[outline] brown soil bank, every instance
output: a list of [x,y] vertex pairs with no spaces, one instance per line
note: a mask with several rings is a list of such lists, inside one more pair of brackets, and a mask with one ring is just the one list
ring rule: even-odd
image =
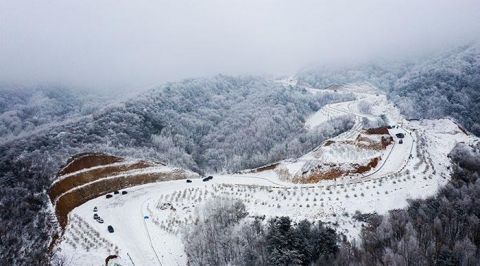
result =
[[386,127],[379,127],[377,128],[370,128],[366,130],[366,133],[369,134],[387,135],[389,134],[388,128]]
[[322,180],[330,180],[345,176],[352,174],[360,174],[365,173],[375,168],[378,164],[380,160],[380,157],[375,157],[369,161],[366,165],[360,165],[356,164],[352,165],[352,169],[346,170],[342,170],[338,167],[333,167],[327,170],[323,170],[318,169],[313,171],[306,175],[300,176],[295,177],[292,181],[296,183],[308,184],[317,183]]
[[80,172],[66,177],[54,183],[50,188],[48,192],[50,198],[53,203],[61,194],[66,192],[78,186],[101,179],[106,177],[111,176],[117,175],[127,171],[146,168],[154,165],[153,164],[145,161],[140,161],[132,163],[121,165],[106,165],[100,168],[96,168]]
[[325,171],[315,171],[307,176],[303,176],[294,178],[293,182],[295,183],[299,183],[308,184],[317,183],[322,180],[330,180],[335,179],[344,175],[345,175],[345,172],[337,168],[335,168]]
[[147,173],[143,174],[119,176],[114,178],[101,179],[101,180],[91,183],[85,185],[72,190],[58,198],[55,205],[55,211],[62,230],[67,225],[69,212],[75,208],[90,200],[114,191],[134,186],[150,183],[161,181],[166,181],[186,178],[186,173],[183,171],[172,172]]
[[[54,205],[56,215],[62,229],[66,227],[69,212],[75,208],[92,199],[102,195],[129,187],[160,181],[164,181],[187,178],[187,172],[179,169],[162,172],[157,171],[148,173],[140,171],[134,171],[160,165],[155,163],[144,161],[126,162],[123,158],[100,153],[83,153],[70,158],[63,169],[58,174],[62,179],[52,184],[48,192],[50,199]],[[125,163],[115,164],[119,162]]]
[[371,159],[369,163],[366,165],[360,165],[356,167],[352,173],[357,173],[361,174],[369,171],[377,166],[379,161],[380,161],[380,157],[376,157],[372,159]]
[[58,174],[59,176],[75,172],[83,169],[90,168],[96,166],[112,164],[113,163],[123,161],[123,158],[105,154],[101,153],[82,153],[76,155],[72,157],[67,161],[66,166],[61,169]]

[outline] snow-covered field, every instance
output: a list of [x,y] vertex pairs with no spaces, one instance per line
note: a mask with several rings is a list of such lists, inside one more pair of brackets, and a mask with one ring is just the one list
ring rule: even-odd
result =
[[[325,106],[306,121],[306,128],[314,128],[337,116],[348,114],[355,116],[356,125],[351,130],[332,139],[338,141],[355,139],[362,130],[365,120],[377,120],[382,114],[394,128],[388,130],[395,142],[379,153],[383,157],[376,167],[367,172],[312,184],[293,184],[280,177],[275,169],[258,172],[230,175],[215,175],[212,180],[203,183],[201,179],[193,179],[191,184],[181,180],[162,182],[134,187],[126,190],[128,194],[116,194],[111,198],[99,197],[88,202],[70,212],[70,222],[56,252],[75,265],[100,265],[108,255],[117,254],[116,262],[122,265],[186,265],[186,258],[182,242],[182,228],[195,220],[195,209],[208,199],[240,199],[245,203],[250,216],[274,216],[287,215],[296,220],[305,219],[328,221],[341,232],[352,238],[357,236],[361,225],[350,217],[357,211],[364,213],[376,212],[382,214],[392,209],[406,207],[408,198],[424,198],[435,194],[438,189],[447,182],[450,172],[448,154],[457,142],[473,142],[479,140],[464,133],[450,119],[414,121],[406,121],[382,93],[367,84],[343,86],[339,92],[355,93],[357,100]],[[363,151],[339,150],[332,147],[318,155],[318,148],[299,158],[293,158],[279,163],[293,173],[301,171],[307,162],[313,159],[362,162],[364,156],[376,156]],[[105,221],[101,224],[94,219],[94,207],[98,208],[98,215]],[[398,133],[405,133],[402,145],[394,135]],[[110,234],[107,229],[107,225],[112,225],[115,231]],[[322,93],[311,87],[311,93]],[[372,108],[364,108],[365,102]]]

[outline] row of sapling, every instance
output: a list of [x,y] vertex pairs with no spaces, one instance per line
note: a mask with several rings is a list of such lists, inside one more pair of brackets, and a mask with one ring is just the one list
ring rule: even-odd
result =
[[113,245],[110,241],[100,236],[99,232],[91,226],[81,217],[74,213],[71,218],[66,236],[66,243],[70,245],[74,248],[77,248],[77,244],[80,244],[84,249],[88,251],[91,249],[106,248],[108,252],[114,250],[118,251],[118,247]]

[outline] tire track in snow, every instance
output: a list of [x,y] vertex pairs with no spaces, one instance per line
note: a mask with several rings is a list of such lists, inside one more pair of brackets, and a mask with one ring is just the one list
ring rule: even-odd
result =
[[144,202],[143,200],[140,210],[141,218],[143,219],[143,223],[145,230],[146,234],[148,238],[151,249],[152,249],[159,264],[159,265],[163,265],[162,264],[155,248],[154,248],[152,240],[144,217],[144,207],[145,203],[152,199],[151,198],[147,198]]

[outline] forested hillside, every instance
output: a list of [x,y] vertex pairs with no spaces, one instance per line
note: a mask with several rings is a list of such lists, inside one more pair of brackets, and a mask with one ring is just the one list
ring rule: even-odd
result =
[[322,87],[353,82],[370,82],[387,92],[390,99],[398,105],[407,118],[439,118],[448,116],[453,117],[476,135],[480,135],[480,123],[478,118],[480,114],[480,44],[475,44],[456,49],[430,59],[407,63],[361,65],[361,66],[332,70],[322,70],[316,69],[305,71],[299,74],[299,80],[313,86]]
[[[36,133],[0,144],[0,227],[2,231],[2,242],[2,264],[28,264],[45,259],[50,230],[54,224],[49,213],[45,208],[48,201],[45,192],[59,167],[71,156],[80,152],[101,151],[123,156],[165,161],[170,164],[198,171],[233,171],[244,168],[257,166],[277,160],[298,155],[318,145],[325,139],[341,132],[352,126],[348,116],[311,132],[304,129],[304,121],[307,116],[327,103],[349,98],[350,96],[327,95],[315,96],[304,90],[286,87],[273,81],[255,77],[236,78],[224,76],[211,78],[186,80],[178,83],[170,83],[123,103],[111,105],[82,118],[40,129]],[[54,119],[74,113],[82,109],[67,98],[64,105],[51,103],[45,107],[47,119]],[[15,101],[6,99],[3,108],[12,112],[16,107],[27,109],[28,103],[20,104],[29,97],[20,95],[15,106],[6,104]],[[17,123],[24,129],[31,119],[43,115],[41,111],[28,115]],[[36,108],[44,109],[40,103]]]
[[340,119],[335,123],[326,124],[315,131],[308,131],[303,127],[306,116],[328,103],[339,101],[351,97],[332,94],[317,96],[296,88],[286,88],[277,83],[257,78],[251,79],[237,79],[220,76],[212,80],[190,80],[183,83],[169,84],[151,93],[140,102],[129,103],[126,108],[133,112],[143,113],[156,125],[161,127],[152,132],[151,141],[164,160],[194,169],[203,169],[209,171],[233,171],[257,166],[284,158],[297,156],[316,146],[328,136],[335,135],[351,126],[348,119]]
[[67,89],[66,88],[50,86],[28,87],[21,87],[4,85],[0,87],[0,133],[1,143],[11,138],[23,134],[30,134],[42,126],[52,125],[72,118],[90,114],[97,110],[112,98],[97,93]]
[[400,79],[395,82],[394,87],[389,90],[389,94],[392,100],[400,106],[407,117],[414,118],[437,118],[447,116],[451,116],[461,123],[468,129],[477,135],[480,135],[480,49],[477,45],[456,50],[441,57],[435,58],[410,69]]
[[[351,117],[341,117],[310,131],[303,127],[306,117],[328,103],[349,100],[353,96],[341,94],[313,94],[302,88],[302,84],[319,87],[350,82],[365,81],[380,85],[408,118],[431,118],[452,116],[476,134],[480,134],[480,87],[480,52],[476,46],[468,46],[421,63],[396,65],[387,67],[375,66],[340,71],[306,72],[299,75],[300,86],[285,86],[275,81],[257,77],[238,77],[218,76],[165,84],[138,97],[123,102],[100,107],[100,102],[90,102],[88,96],[79,97],[56,89],[3,90],[0,99],[0,206],[0,265],[22,265],[45,264],[48,258],[47,247],[55,222],[47,208],[48,201],[46,191],[59,168],[73,154],[91,151],[106,152],[121,156],[158,160],[199,172],[230,172],[258,166],[286,158],[298,156],[318,145],[327,138],[336,135],[352,126]],[[478,256],[478,238],[477,187],[478,169],[471,167],[477,165],[478,148],[458,147],[451,156],[458,165],[454,182],[441,191],[438,197],[422,201],[413,201],[408,209],[391,213],[389,217],[373,219],[368,230],[364,230],[362,237],[365,241],[360,247],[333,244],[326,247],[312,241],[310,248],[324,250],[319,253],[302,250],[302,245],[297,243],[285,252],[293,252],[298,263],[303,264],[315,261],[344,263],[348,261],[385,263],[417,261],[421,263],[468,263]],[[246,224],[241,236],[229,235],[240,247],[248,239],[260,245],[266,241],[275,249],[277,238],[287,238],[304,233],[303,240],[321,236],[328,240],[337,239],[329,229],[320,224],[296,226],[282,219],[275,219],[260,228],[258,224]],[[230,261],[235,262],[247,255],[252,263],[264,264],[289,262],[281,254],[265,256],[274,251],[265,249],[256,254],[242,246],[239,252]],[[210,261],[218,255],[208,254],[209,258],[198,262]],[[202,251],[192,249],[193,255]]]
[[185,233],[184,242],[186,251],[189,261],[192,265],[310,265],[314,263],[327,264],[332,263],[338,251],[340,240],[333,229],[318,221],[314,223],[305,220],[295,223],[288,217],[273,218],[267,221],[262,217],[251,219],[245,218],[248,214],[242,202],[218,201],[212,201],[207,203],[205,207],[201,209],[198,221]]

